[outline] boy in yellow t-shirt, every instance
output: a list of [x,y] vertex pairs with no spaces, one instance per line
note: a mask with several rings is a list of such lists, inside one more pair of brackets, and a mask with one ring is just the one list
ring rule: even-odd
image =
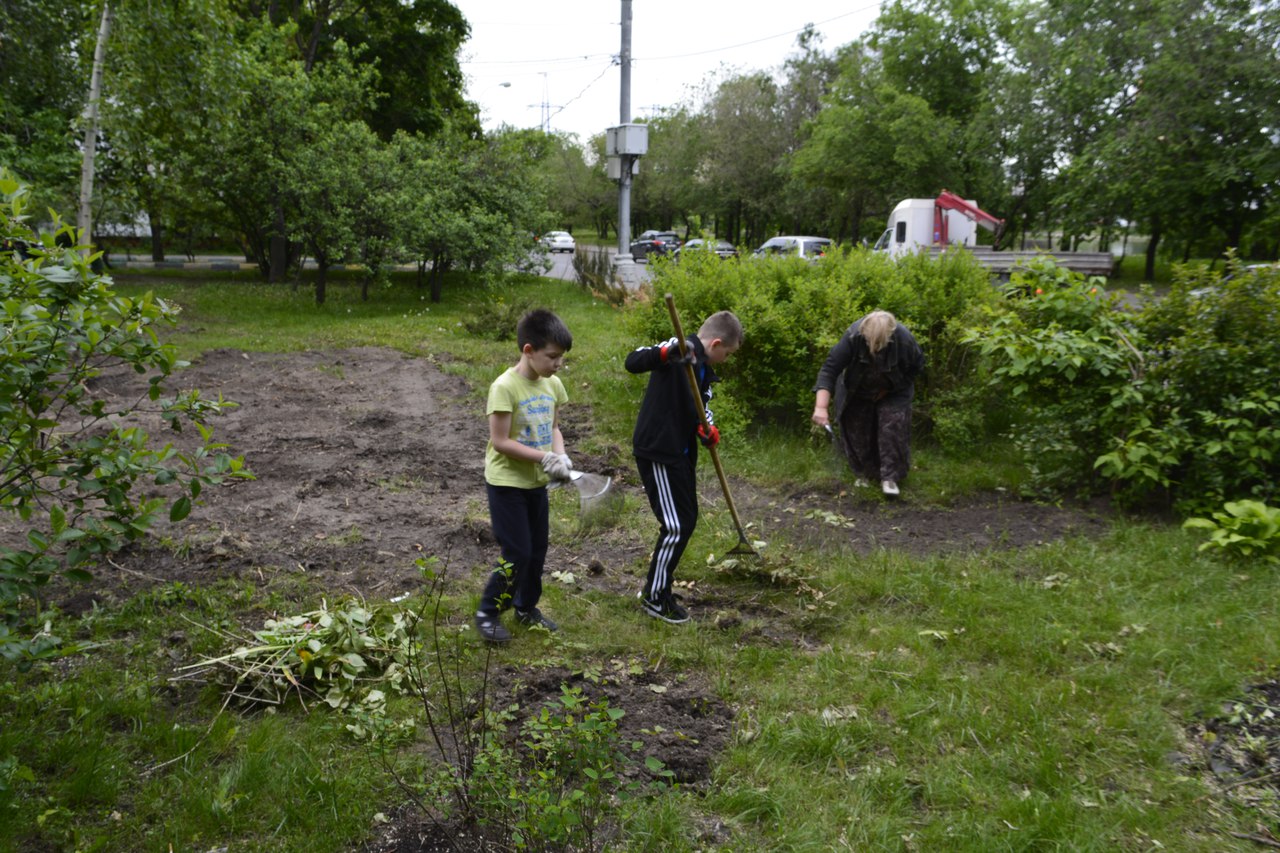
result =
[[559,627],[537,608],[542,590],[542,575],[549,537],[549,506],[546,486],[551,479],[568,480],[572,467],[558,423],[558,409],[567,402],[567,393],[557,375],[572,344],[572,335],[559,317],[546,309],[535,309],[524,315],[517,325],[517,343],[521,352],[519,361],[490,385],[487,407],[489,434],[485,463],[485,477],[492,530],[501,549],[502,565],[490,575],[474,619],[480,638],[493,643],[507,643],[512,636],[498,618],[501,611],[513,605],[520,623],[556,631]]

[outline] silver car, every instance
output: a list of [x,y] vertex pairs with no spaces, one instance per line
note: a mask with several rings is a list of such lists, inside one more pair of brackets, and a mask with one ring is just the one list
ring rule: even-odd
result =
[[832,247],[832,240],[825,238],[810,236],[778,236],[768,240],[753,252],[754,257],[795,256],[810,259],[815,259],[824,256]]

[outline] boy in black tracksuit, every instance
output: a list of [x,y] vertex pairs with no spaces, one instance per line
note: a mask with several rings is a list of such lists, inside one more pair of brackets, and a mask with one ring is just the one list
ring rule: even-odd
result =
[[660,528],[644,588],[639,592],[646,614],[673,624],[688,622],[689,615],[672,594],[673,573],[696,526],[698,511],[695,474],[698,442],[713,448],[720,440],[710,409],[706,409],[709,430],[701,424],[689,385],[688,364],[692,364],[704,406],[712,399],[711,384],[719,380],[711,368],[730,357],[741,345],[743,335],[740,321],[732,312],[720,311],[705,320],[696,335],[686,341],[688,356],[682,360],[675,337],[658,345],[638,348],[626,356],[625,367],[630,374],[651,373],[633,435],[633,450],[643,485]]

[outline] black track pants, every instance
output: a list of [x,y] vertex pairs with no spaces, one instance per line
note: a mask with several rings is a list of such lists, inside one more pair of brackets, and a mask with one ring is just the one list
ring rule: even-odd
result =
[[502,568],[493,572],[484,590],[478,611],[493,615],[512,605],[521,610],[528,610],[536,606],[541,596],[543,571],[549,540],[549,504],[546,488],[523,489],[486,484],[492,529],[500,548],[503,561],[511,566],[510,576]]
[[651,507],[660,525],[659,533],[643,591],[644,597],[651,601],[661,601],[671,590],[675,570],[695,529],[698,517],[695,469],[691,463],[668,465],[637,457],[637,467]]

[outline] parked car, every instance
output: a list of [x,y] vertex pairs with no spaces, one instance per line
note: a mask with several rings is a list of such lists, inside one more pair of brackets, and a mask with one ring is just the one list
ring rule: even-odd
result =
[[809,259],[815,259],[824,256],[832,247],[832,241],[826,238],[810,236],[778,236],[768,240],[753,252],[753,257],[790,256],[796,256]]
[[677,233],[670,231],[647,230],[641,234],[637,240],[631,243],[630,248],[633,257],[635,261],[647,260],[648,254],[666,255],[676,250],[681,245]]
[[713,252],[722,259],[738,258],[738,251],[732,244],[724,240],[707,240],[696,238],[688,241],[674,251],[673,257],[678,260],[681,255],[686,252],[707,251]]
[[562,231],[552,231],[546,233],[541,239],[541,244],[546,248],[548,252],[562,252],[573,253],[576,248],[575,240],[568,232]]
[[[1280,263],[1273,262],[1271,263],[1257,263],[1249,264],[1232,272],[1228,272],[1219,279],[1218,286],[1237,279],[1246,279],[1264,275],[1270,276],[1275,275],[1280,275]],[[1217,285],[1194,289],[1188,293],[1193,297],[1199,298],[1216,290]]]

